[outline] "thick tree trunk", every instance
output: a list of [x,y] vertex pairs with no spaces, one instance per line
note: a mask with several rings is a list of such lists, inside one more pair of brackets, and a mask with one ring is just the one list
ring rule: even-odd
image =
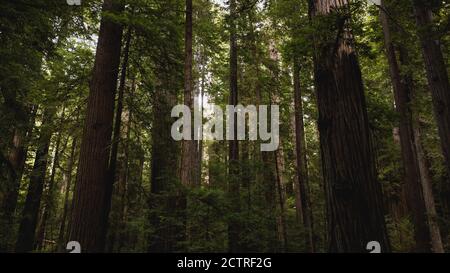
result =
[[308,242],[309,250],[312,254],[315,250],[313,223],[313,219],[310,199],[309,182],[307,162],[306,151],[306,141],[304,129],[302,93],[300,81],[300,65],[296,59],[294,65],[293,78],[294,76],[294,94],[295,122],[296,172],[296,192],[298,192],[296,195],[296,206],[298,211],[297,216],[298,218],[302,217],[303,225],[306,232],[306,242]]
[[[105,229],[104,218],[106,208],[105,199],[110,198],[107,194],[108,165],[114,112],[114,95],[116,90],[122,38],[122,26],[102,17],[92,80],[90,86],[85,125],[81,145],[76,187],[75,191],[70,240],[80,242],[83,252],[100,252],[104,250],[105,239],[104,234]],[[103,4],[103,11],[117,13],[123,11],[123,5],[111,0],[105,0]]]
[[377,180],[373,149],[370,139],[370,135],[362,77],[357,56],[352,44],[352,36],[349,30],[348,21],[348,0],[315,0],[310,2],[310,11],[314,21],[325,17],[323,24],[329,16],[337,15],[329,26],[322,26],[330,31],[323,33],[316,32],[315,38],[315,78],[319,115],[318,122],[326,196],[329,251],[334,252],[365,252],[367,243],[371,241],[376,241],[380,243],[382,253],[390,250],[384,216],[381,186]]
[[385,42],[385,47],[390,69],[390,73],[394,91],[396,110],[399,115],[399,130],[401,149],[402,153],[403,165],[405,171],[406,193],[409,207],[412,215],[415,233],[416,247],[416,251],[427,252],[431,251],[431,239],[426,214],[426,210],[420,175],[419,164],[417,154],[413,124],[413,114],[410,106],[412,93],[408,84],[409,80],[401,75],[399,66],[397,60],[394,44],[391,37],[391,33],[388,18],[383,7],[380,13],[380,19],[382,24]]
[[[10,251],[11,247],[11,232],[14,218],[13,216],[14,214],[12,209],[7,207],[10,205],[7,201],[10,194],[11,188],[12,185],[1,185],[3,186],[0,193],[1,210],[0,211],[0,224],[2,228],[0,228],[0,252],[6,252]],[[9,182],[15,181],[15,174],[14,169],[4,154],[0,150],[0,181],[4,181],[9,184]]]
[[30,180],[24,208],[22,212],[22,219],[20,223],[16,245],[16,252],[29,252],[33,250],[35,239],[35,234],[38,218],[39,211],[47,169],[47,160],[51,137],[51,129],[47,126],[51,126],[51,122],[54,115],[53,110],[49,110],[47,109],[44,114],[43,117],[36,155],[32,172],[30,175]]
[[11,244],[12,232],[20,186],[24,169],[26,158],[28,151],[28,143],[32,136],[37,108],[37,106],[33,106],[30,112],[30,116],[28,122],[25,126],[20,126],[14,129],[12,147],[7,158],[4,163],[8,165],[4,168],[8,174],[4,181],[6,181],[7,188],[1,204],[1,209],[0,222],[2,225],[0,237],[0,252],[5,252],[11,250]]
[[[232,118],[234,121],[234,131],[233,140],[229,140],[229,182],[228,189],[231,212],[235,215],[240,212],[240,186],[239,149],[237,135],[237,113],[234,113]],[[235,106],[238,104],[238,57],[237,38],[236,33],[237,29],[236,24],[237,13],[236,6],[236,0],[229,0],[230,18],[230,53],[229,57],[230,63],[230,89],[229,104]],[[230,218],[228,225],[228,242],[229,252],[239,252],[241,247],[240,244],[240,225],[238,217],[235,216]]]
[[450,177],[450,88],[448,74],[445,61],[441,49],[441,44],[433,30],[433,26],[432,9],[433,1],[425,0],[412,0],[415,12],[416,23],[422,47],[422,51],[426,69],[429,87],[431,91],[432,99],[434,107],[435,117],[438,125],[438,129],[443,153],[447,170],[448,177]]
[[7,207],[6,212],[10,215],[14,214],[17,203],[18,192],[21,180],[26,158],[26,154],[27,150],[25,146],[25,141],[26,136],[21,129],[16,128],[14,131],[13,142],[12,148],[9,154],[9,161],[15,172],[15,177],[14,186],[11,192],[8,192],[7,198],[5,200],[5,204]]
[[0,221],[2,227],[0,230],[0,252],[5,252],[10,250],[11,246],[11,241],[15,215],[21,179],[26,158],[26,149],[24,145],[25,135],[23,129],[15,128],[13,136],[13,144],[8,156],[8,159],[5,158],[5,163],[8,166],[2,167],[8,174],[4,180],[5,182],[6,188],[4,196],[2,200],[0,215],[1,216]]

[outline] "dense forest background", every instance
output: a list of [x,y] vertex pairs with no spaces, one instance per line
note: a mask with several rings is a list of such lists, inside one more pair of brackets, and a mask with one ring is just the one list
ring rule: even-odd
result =
[[[444,252],[450,250],[450,108],[449,68],[450,44],[450,2],[441,0],[228,0],[81,0],[81,5],[68,5],[65,0],[0,0],[0,252],[66,252],[67,241],[79,241],[83,252],[367,252],[366,246],[369,241],[378,241],[382,252]],[[260,141],[240,140],[173,140],[170,133],[174,120],[170,110],[177,104],[201,107],[204,121],[210,119],[212,105],[280,105],[280,147],[274,152],[260,152]]]

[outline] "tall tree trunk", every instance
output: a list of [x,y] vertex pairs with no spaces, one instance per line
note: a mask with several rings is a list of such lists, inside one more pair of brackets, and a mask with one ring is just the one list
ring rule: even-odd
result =
[[104,230],[102,234],[104,236],[103,240],[105,241],[108,233],[109,225],[109,216],[111,208],[111,204],[113,192],[114,185],[116,178],[117,161],[117,157],[119,146],[121,139],[120,135],[121,133],[121,127],[124,97],[126,86],[127,71],[129,56],[131,42],[132,32],[131,28],[128,28],[126,35],[126,39],[125,44],[121,69],[120,82],[118,90],[117,107],[115,116],[113,136],[112,139],[111,155],[109,161],[108,174],[108,178],[106,182],[106,190],[104,206],[105,208],[103,219],[103,224]]
[[[302,198],[300,186],[298,176],[299,169],[297,161],[297,154],[296,152],[292,155],[294,156],[294,160],[296,171],[295,178],[293,184],[293,193],[295,198],[296,216],[296,222],[299,224],[303,224],[304,222],[303,209],[304,211],[302,204]],[[295,115],[294,116],[291,120],[291,124],[292,128],[296,128],[296,124]]]
[[[275,193],[276,189],[276,172],[272,157],[274,153],[258,150],[258,155],[256,156],[262,163],[262,174],[257,174],[256,180],[258,181],[262,180],[264,192],[265,208],[267,216],[267,230],[268,228],[267,247],[270,252],[275,252],[277,247],[277,237],[275,236],[277,229],[277,225],[275,217],[276,203],[276,197]],[[254,66],[256,78],[255,87],[256,105],[257,110],[261,104],[264,104],[262,96],[261,73],[260,69],[261,61],[260,55],[258,51],[258,42],[253,27],[251,33],[254,43],[252,49],[252,56],[255,62]],[[259,142],[258,140],[255,147],[259,147]]]
[[[9,191],[11,191],[7,186],[1,200],[2,204],[2,209],[0,212],[0,223],[2,227],[0,230],[0,252],[6,252],[10,251],[11,245],[10,247],[11,241],[11,232],[14,218],[13,216],[13,212],[10,208],[8,212],[8,207],[9,203],[6,203],[8,194],[10,195]],[[0,179],[3,181],[15,181],[15,175],[13,166],[11,165],[9,161],[1,151],[0,154]]]
[[66,221],[68,216],[69,210],[69,194],[71,190],[72,175],[73,167],[75,160],[75,153],[77,144],[77,140],[75,137],[72,139],[71,150],[65,171],[63,174],[63,180],[65,187],[64,201],[63,212],[60,225],[57,244],[57,251],[62,252],[64,248],[64,241],[66,237]]
[[384,10],[382,1],[382,8],[380,12],[380,19],[382,24],[385,42],[385,47],[390,69],[390,73],[394,91],[396,110],[399,115],[399,130],[401,149],[402,153],[403,165],[405,171],[406,193],[409,207],[411,210],[415,232],[416,250],[422,252],[428,252],[432,249],[430,244],[431,240],[426,214],[426,210],[422,187],[419,167],[415,142],[415,138],[413,124],[413,114],[410,107],[411,103],[412,90],[408,84],[409,80],[401,75],[399,66],[397,60],[394,44],[391,37],[391,33],[387,15]]
[[176,97],[170,89],[164,89],[166,84],[156,87],[160,96],[154,96],[153,108],[154,106],[152,134],[151,169],[151,194],[148,201],[150,208],[149,221],[152,227],[155,229],[153,233],[149,235],[149,239],[148,252],[170,252],[175,249],[175,234],[171,225],[163,221],[161,213],[171,213],[173,205],[173,198],[167,196],[169,189],[173,189],[174,183],[172,178],[173,173],[177,173],[179,165],[178,162],[178,145],[172,138],[170,133],[173,120],[170,115],[172,107],[176,104]]
[[[93,73],[88,101],[86,118],[81,145],[76,187],[75,191],[70,240],[80,242],[83,252],[100,252],[104,250],[105,238],[104,234],[105,228],[104,217],[106,208],[105,201],[108,187],[108,167],[114,111],[114,95],[116,90],[122,38],[122,26],[105,18],[102,18]],[[103,11],[117,13],[123,11],[123,3],[118,3],[113,0],[104,0]]]
[[432,9],[434,4],[440,1],[418,0],[412,0],[414,8],[417,28],[422,47],[422,51],[426,69],[429,88],[430,88],[434,107],[435,116],[437,123],[443,153],[447,170],[448,177],[450,177],[450,88],[448,74],[445,61],[441,49],[441,43],[433,30],[433,18]]
[[427,212],[428,225],[429,225],[431,241],[431,248],[432,252],[437,253],[444,253],[444,249],[441,237],[439,226],[437,219],[437,215],[433,193],[431,176],[429,170],[429,165],[426,153],[421,142],[421,135],[419,122],[416,122],[415,132],[415,144],[417,148],[417,156],[419,164],[420,174],[423,189],[423,193],[425,201],[425,205]]
[[121,175],[120,181],[119,190],[120,203],[118,221],[118,245],[117,249],[119,253],[125,244],[126,232],[126,223],[128,207],[127,200],[128,192],[129,168],[129,156],[130,152],[129,147],[129,143],[131,139],[132,112],[129,108],[128,113],[125,136],[126,140],[124,147],[124,153],[121,170],[120,177]]
[[384,216],[381,186],[377,180],[373,149],[371,141],[362,78],[357,56],[352,44],[352,38],[349,25],[348,0],[314,0],[309,2],[311,15],[314,21],[325,18],[323,24],[331,16],[338,15],[334,20],[329,20],[330,25],[321,27],[330,30],[323,33],[315,32],[315,78],[319,115],[318,125],[319,129],[326,197],[329,252],[365,252],[367,243],[371,241],[379,241],[383,253],[390,250]]
[[[50,216],[50,212],[53,207],[54,200],[53,191],[54,193],[55,176],[58,164],[59,164],[60,151],[60,147],[62,138],[62,133],[60,128],[57,135],[51,171],[51,175],[48,184],[47,190],[45,194],[42,206],[42,216],[39,223],[37,232],[36,249],[41,251],[44,246],[45,237],[46,229],[47,222]],[[64,114],[65,108],[63,107],[62,113],[60,119],[60,126],[64,121]],[[63,147],[62,151],[64,151],[67,144],[67,140]]]
[[22,219],[20,223],[17,242],[16,243],[16,252],[29,252],[33,250],[35,239],[35,234],[41,200],[47,169],[47,160],[51,137],[52,133],[50,128],[52,119],[55,111],[47,109],[44,113],[41,128],[36,155],[32,172],[30,175],[30,180],[24,208],[22,212]]
[[296,187],[298,192],[298,196],[296,196],[297,205],[297,209],[301,211],[302,220],[306,233],[306,242],[308,242],[309,250],[312,254],[315,250],[313,223],[313,219],[310,199],[309,182],[307,162],[306,151],[306,141],[304,129],[302,93],[300,81],[300,64],[296,58],[294,61],[294,70],[293,75],[294,79],[294,92],[295,124],[296,170]]
[[278,199],[280,210],[278,230],[281,243],[281,252],[286,252],[288,247],[287,230],[285,210],[285,201],[283,172],[284,166],[282,162],[283,158],[282,150],[274,151],[275,164],[277,176],[276,181],[276,187],[278,195]]
[[[234,126],[234,131],[233,140],[229,141],[229,180],[228,190],[231,212],[235,215],[240,212],[240,181],[239,176],[240,172],[239,163],[239,149],[237,137],[237,113],[235,112],[232,117]],[[236,31],[237,31],[236,22],[237,15],[236,0],[229,0],[230,20],[230,53],[229,57],[230,65],[230,89],[229,104],[235,106],[238,104],[238,53]],[[235,253],[240,251],[240,225],[238,217],[235,216],[230,218],[228,225],[228,242],[229,252]]]
[[[184,43],[185,47],[184,65],[184,105],[189,108],[192,116],[193,110],[193,75],[192,71],[193,61],[193,48],[192,41],[193,37],[192,22],[192,0],[185,0],[185,7],[186,11],[185,18],[185,39]],[[190,140],[183,140],[182,143],[181,172],[180,178],[181,182],[184,187],[192,187],[195,185],[196,175],[195,169],[196,165],[196,149],[194,137],[197,133],[191,127],[189,132],[190,136]],[[183,190],[179,190],[179,209],[181,212],[181,217],[180,221],[184,224],[180,231],[181,233],[181,240],[186,240],[189,236],[189,231],[187,225],[187,197]],[[191,115],[191,126],[193,119]]]
[[[184,72],[184,104],[190,109],[192,114],[193,107],[192,68],[193,59],[192,38],[192,0],[186,0],[185,37],[185,49]],[[182,155],[181,178],[181,182],[183,185],[188,187],[193,186],[194,182],[194,176],[193,172],[194,166],[194,162],[195,144],[191,130],[190,134],[191,136],[191,140],[183,140],[182,145]]]
[[[198,49],[197,67],[199,71],[200,77],[199,81],[194,88],[197,99],[198,100],[193,103],[197,103],[200,108],[199,112],[200,116],[200,120],[204,121],[203,120],[204,112],[204,103],[203,99],[206,82],[206,66],[207,58],[205,50],[202,47]],[[203,133],[202,128],[195,128],[195,129],[199,136],[199,140],[196,140],[195,147],[195,171],[194,176],[195,174],[194,183],[197,188],[201,185],[202,173],[203,144]]]
[[[287,245],[287,235],[285,213],[285,197],[284,188],[285,184],[284,179],[284,157],[282,140],[280,137],[279,148],[273,154],[275,162],[274,162],[276,174],[275,184],[275,188],[278,195],[278,199],[280,210],[280,214],[278,217],[278,231],[281,244],[281,251],[286,251]],[[280,97],[279,78],[279,65],[278,67],[279,57],[278,51],[276,48],[275,41],[271,40],[269,46],[270,58],[272,61],[272,76],[275,83],[275,92],[271,93],[271,103],[276,105],[280,105],[281,101]]]
[[0,232],[0,252],[5,252],[10,250],[11,246],[11,242],[14,219],[19,193],[19,190],[25,165],[26,158],[28,151],[28,143],[32,136],[37,108],[37,106],[33,106],[30,112],[28,123],[26,125],[15,127],[13,136],[12,147],[8,155],[8,159],[5,159],[6,163],[9,167],[4,168],[9,170],[10,176],[5,180],[7,183],[7,188],[4,199],[2,199],[0,221],[3,227]]
[[[108,247],[108,252],[112,252],[117,238],[118,240],[118,246],[117,250],[119,253],[122,245],[122,228],[125,224],[122,220],[122,213],[123,209],[126,205],[124,204],[127,193],[126,191],[128,182],[129,151],[129,144],[131,131],[132,117],[132,111],[131,107],[128,107],[127,111],[123,112],[121,109],[121,115],[122,119],[121,123],[125,121],[125,136],[118,136],[119,139],[125,139],[123,146],[123,153],[119,156],[121,164],[118,173],[118,179],[117,192],[113,194],[118,196],[120,200],[119,205],[119,209],[114,209],[119,212],[115,215],[114,229],[111,229]],[[131,80],[131,88],[129,92],[129,97],[132,98],[134,94],[136,86],[136,82],[135,75],[132,75]]]

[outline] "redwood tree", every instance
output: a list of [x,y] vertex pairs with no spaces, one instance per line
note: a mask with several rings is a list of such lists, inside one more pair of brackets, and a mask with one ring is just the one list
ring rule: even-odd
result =
[[447,169],[447,175],[450,176],[450,86],[446,64],[441,49],[441,43],[438,34],[433,29],[433,15],[432,11],[440,1],[420,0],[412,0],[414,8],[417,28],[422,48],[422,52],[425,63],[429,88],[430,88],[434,107],[435,117],[438,125],[438,129],[443,153]]
[[394,92],[395,106],[397,112],[399,116],[399,132],[403,165],[405,172],[406,194],[408,205],[410,209],[415,231],[416,251],[425,252],[431,251],[431,236],[427,218],[427,214],[421,178],[421,171],[419,167],[418,153],[416,143],[417,143],[413,121],[413,113],[411,108],[412,98],[412,80],[410,76],[401,73],[399,64],[397,58],[396,46],[392,38],[390,25],[383,1],[381,3],[380,20],[382,25],[385,43],[386,53],[390,70],[390,74]]
[[[92,79],[90,85],[86,117],[81,145],[75,193],[70,236],[70,240],[79,242],[83,252],[101,252],[104,248],[104,237],[102,233],[104,229],[103,215],[106,208],[104,204],[107,192],[108,164],[114,112],[114,96],[117,84],[122,37],[122,26],[108,17],[103,16],[101,21]],[[112,0],[104,0],[102,11],[117,13],[123,10],[123,4]]]
[[383,252],[390,251],[385,222],[383,208],[381,186],[377,180],[373,149],[371,141],[362,77],[350,30],[348,0],[314,0],[309,2],[312,21],[321,28],[314,33],[315,53],[314,59],[315,65],[315,83],[319,115],[318,125],[319,129],[327,209],[329,252],[365,252],[366,244],[370,241],[378,241]]
[[302,93],[300,81],[300,66],[299,61],[295,57],[294,64],[293,78],[294,82],[294,94],[295,128],[296,166],[296,194],[298,194],[297,198],[300,203],[295,205],[301,210],[301,215],[303,219],[303,224],[306,231],[306,240],[308,244],[310,252],[314,252],[315,248],[312,211],[310,203],[309,181],[307,165],[306,150],[306,143],[304,128]]
[[[232,118],[234,121],[234,134],[229,142],[229,181],[228,190],[230,198],[230,207],[233,215],[230,218],[228,229],[228,236],[229,252],[239,252],[240,248],[239,243],[239,235],[240,231],[239,224],[236,214],[240,209],[240,200],[239,193],[240,195],[239,164],[239,149],[237,137],[237,113],[235,112]],[[238,104],[238,63],[236,23],[237,13],[236,0],[229,0],[230,18],[230,56],[229,54],[230,87],[229,104],[235,106]]]
[[123,106],[126,80],[127,76],[128,61],[129,57],[131,42],[132,31],[129,27],[125,39],[125,43],[122,63],[121,67],[120,82],[118,90],[117,103],[117,107],[115,116],[113,133],[112,140],[111,154],[109,162],[108,173],[108,177],[106,183],[106,191],[105,200],[104,204],[105,208],[103,219],[103,229],[104,227],[103,236],[105,241],[108,230],[108,222],[111,208],[111,204],[114,184],[116,179],[117,159],[119,144],[121,141],[120,132],[121,134],[122,120]]
[[24,208],[22,212],[22,218],[20,223],[16,245],[16,252],[29,252],[33,250],[35,241],[35,235],[38,219],[39,210],[46,176],[48,154],[52,132],[51,128],[51,119],[53,118],[54,110],[47,109],[44,113],[35,159],[32,171],[30,175],[30,179]]
[[[193,107],[192,88],[193,90],[192,77],[192,64],[193,60],[192,37],[192,0],[186,0],[186,7],[185,30],[185,51],[184,74],[184,104],[190,108],[192,114]],[[192,137],[192,131],[191,134],[191,140],[184,140],[182,144],[182,155],[181,178],[181,183],[186,186],[192,186],[194,183],[194,161],[195,159],[194,154],[196,149],[194,140]]]

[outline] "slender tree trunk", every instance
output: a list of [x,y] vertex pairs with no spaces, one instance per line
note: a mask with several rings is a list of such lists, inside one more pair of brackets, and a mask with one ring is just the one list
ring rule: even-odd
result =
[[[48,187],[45,195],[44,200],[42,207],[43,212],[40,221],[37,232],[36,249],[40,251],[44,247],[46,228],[47,222],[50,216],[50,212],[53,207],[54,199],[53,192],[55,181],[55,176],[58,164],[59,164],[60,148],[62,137],[61,128],[57,135],[51,171],[51,175],[48,183]],[[62,113],[60,119],[60,125],[64,123],[64,114],[65,108],[63,107]],[[67,144],[67,140],[63,147],[62,151],[64,151]]]
[[[234,131],[233,140],[229,140],[229,182],[228,189],[231,205],[231,210],[234,215],[240,212],[240,181],[239,174],[240,176],[239,163],[239,149],[237,137],[237,113],[235,112],[232,117],[234,126]],[[229,104],[235,106],[238,104],[238,53],[236,31],[237,31],[236,24],[236,20],[237,16],[236,12],[236,0],[229,0],[230,18],[230,91]],[[228,242],[229,252],[235,253],[240,251],[240,225],[238,217],[231,217],[228,224]]]
[[[200,187],[202,183],[202,178],[203,158],[204,151],[203,140],[203,135],[201,135],[197,145],[198,149],[197,164],[197,168],[196,187]],[[203,86],[200,95],[202,99],[200,104],[201,110],[200,115],[201,113],[201,118],[203,121],[204,111],[203,109],[204,107],[203,97],[204,95]]]
[[118,247],[117,249],[119,253],[125,244],[126,230],[125,231],[128,207],[127,202],[128,191],[129,169],[129,154],[130,152],[129,147],[129,143],[131,139],[132,113],[131,109],[129,109],[128,112],[125,137],[126,137],[126,141],[124,147],[124,156],[122,162],[121,172],[120,174],[121,178],[120,179],[121,185],[119,185],[119,192],[120,200],[119,215],[117,223],[118,223]]
[[249,169],[250,165],[249,166],[250,160],[249,151],[250,145],[249,141],[243,141],[241,147],[241,167],[243,171],[242,174],[242,187],[246,189],[246,210],[249,215],[251,212],[251,180],[252,178],[250,173],[251,172],[245,171]]
[[[302,198],[299,181],[298,178],[298,174],[296,173],[296,175],[293,185],[294,183],[293,188],[295,197],[296,215],[296,222],[299,224],[304,224],[303,208],[302,203]],[[295,165],[296,171],[297,173],[299,170],[297,160],[297,153],[294,153]],[[292,127],[295,128],[295,116],[293,120],[292,118]]]
[[117,157],[119,146],[121,139],[120,135],[121,131],[122,114],[123,110],[123,104],[126,86],[127,71],[129,56],[131,42],[132,32],[131,28],[128,28],[126,35],[126,38],[123,56],[120,78],[120,82],[118,90],[117,107],[114,124],[114,128],[112,140],[111,154],[109,162],[108,173],[108,178],[106,182],[106,188],[105,201],[104,205],[105,209],[103,219],[103,224],[104,230],[102,234],[104,236],[103,240],[105,240],[108,233],[109,225],[109,216],[111,208],[111,204],[113,192],[114,185],[116,178],[117,161]]
[[[120,78],[120,82],[118,90],[117,106],[114,124],[113,138],[111,152],[111,156],[109,166],[110,184],[113,185],[115,180],[115,176],[117,164],[117,157],[120,140],[121,127],[123,107],[124,98],[126,86],[127,71],[131,39],[132,32],[130,28],[129,28],[126,35],[126,39],[125,43],[124,54],[122,62]],[[112,185],[111,187],[110,187],[112,192]]]
[[175,236],[172,225],[162,222],[161,212],[170,213],[172,203],[167,193],[168,189],[173,189],[174,183],[172,178],[173,174],[178,172],[178,163],[179,155],[177,143],[172,138],[170,133],[173,120],[170,115],[172,107],[176,104],[176,96],[172,93],[170,89],[165,89],[164,85],[157,86],[159,95],[154,98],[153,106],[154,108],[154,124],[152,128],[151,177],[151,194],[148,201],[150,206],[150,211],[149,220],[151,225],[155,230],[149,236],[149,241],[148,252],[171,252],[175,247]]
[[388,59],[390,70],[391,78],[393,85],[396,108],[397,113],[399,114],[399,130],[403,164],[405,171],[406,192],[408,201],[408,205],[411,210],[413,219],[415,234],[416,246],[416,250],[422,252],[427,252],[431,250],[431,239],[426,214],[426,210],[422,187],[416,148],[415,143],[415,139],[412,116],[413,114],[410,107],[412,91],[407,84],[408,80],[401,75],[399,66],[397,60],[394,44],[391,38],[391,32],[387,16],[382,8],[380,12],[380,17],[383,29],[385,41],[386,52]]
[[[203,123],[204,109],[204,95],[206,83],[206,69],[207,57],[205,52],[202,52],[201,59],[201,78],[200,93],[201,105],[200,103],[201,111],[201,119]],[[197,185],[200,186],[202,181],[202,175],[203,153],[203,129],[201,132],[200,139],[198,142],[198,151],[199,149],[198,156],[198,181]]]
[[[285,186],[284,177],[284,157],[282,139],[280,138],[279,148],[273,154],[275,162],[274,161],[276,175],[275,184],[275,188],[278,195],[278,199],[280,210],[280,214],[278,217],[278,231],[281,244],[281,251],[286,251],[287,245],[287,235],[285,213],[285,203],[284,184]],[[272,61],[272,76],[274,81],[276,85],[275,92],[271,94],[271,103],[276,105],[280,105],[281,101],[280,97],[279,80],[279,69],[278,65],[279,59],[279,55],[275,45],[275,41],[271,40],[269,46],[270,58]]]
[[330,25],[322,26],[331,31],[315,34],[315,78],[319,115],[318,125],[319,129],[326,197],[329,252],[365,252],[367,243],[371,241],[376,241],[380,243],[382,253],[390,250],[384,216],[381,186],[377,180],[373,149],[370,139],[370,135],[362,77],[356,53],[353,47],[348,18],[348,0],[314,0],[309,2],[311,15],[314,21],[331,16],[337,15],[336,19],[329,21]]
[[[191,115],[193,112],[193,77],[192,73],[193,59],[193,48],[192,41],[193,37],[192,22],[192,0],[186,0],[185,3],[186,12],[185,19],[185,40],[184,79],[184,104],[190,109]],[[196,149],[194,137],[196,133],[191,127],[189,132],[191,139],[182,141],[181,175],[180,176],[182,185],[189,188],[195,185],[196,174],[195,170],[196,164]],[[180,231],[182,234],[182,240],[186,240],[189,236],[189,231],[187,225],[187,195],[181,190],[179,193],[179,209],[182,214],[181,219],[183,226]],[[191,126],[193,119],[191,116]]]
[[[116,90],[122,38],[122,26],[105,18],[102,18],[92,79],[90,86],[90,92],[88,100],[87,111],[80,152],[80,156],[74,200],[74,205],[70,235],[70,240],[80,242],[83,252],[100,252],[104,250],[105,238],[104,233],[106,228],[104,220],[106,208],[105,201],[108,197],[108,167],[114,111],[114,95]],[[112,0],[104,0],[103,11],[118,13],[123,10],[123,4]]]
[[67,168],[63,175],[63,180],[65,187],[64,201],[63,212],[60,225],[57,244],[57,252],[63,252],[64,246],[64,241],[66,237],[65,235],[66,231],[66,222],[69,210],[69,194],[71,190],[72,175],[73,167],[75,159],[75,154],[77,143],[77,139],[73,137],[70,155],[67,164]]
[[310,252],[315,252],[314,232],[313,225],[313,219],[310,199],[309,182],[307,162],[306,151],[306,141],[304,129],[303,114],[303,106],[300,79],[300,65],[296,59],[294,62],[294,95],[295,117],[295,126],[296,160],[296,187],[298,192],[297,201],[298,210],[302,210],[299,214],[303,216],[303,223],[306,233],[306,242],[308,242]]
[[439,1],[419,0],[412,0],[414,8],[417,28],[422,47],[422,51],[427,74],[429,89],[430,87],[434,107],[435,117],[437,122],[440,139],[448,175],[450,178],[450,88],[448,74],[445,61],[441,49],[441,43],[437,35],[433,30],[433,19],[432,8],[434,4],[432,2],[436,3]]
[[[192,114],[193,107],[192,68],[193,57],[192,40],[192,0],[186,0],[185,42],[185,51],[184,74],[184,104],[190,109]],[[184,186],[188,187],[193,186],[194,182],[194,162],[195,144],[191,130],[190,134],[191,136],[191,140],[183,140],[182,145],[182,155],[181,178],[181,182]]]
[[279,225],[278,230],[281,243],[281,251],[286,252],[288,246],[287,233],[287,229],[285,211],[285,201],[284,186],[283,188],[284,182],[283,175],[282,173],[284,168],[283,167],[284,164],[281,163],[282,157],[281,150],[276,151],[274,156],[277,176],[276,181],[276,186],[278,195],[279,207],[280,205]]
[[[126,192],[128,180],[129,151],[129,145],[131,129],[132,117],[132,112],[130,107],[128,107],[127,111],[123,112],[121,109],[121,120],[120,124],[125,122],[125,132],[121,132],[126,134],[124,136],[120,136],[121,133],[119,131],[117,137],[121,143],[123,138],[126,141],[123,144],[123,151],[119,157],[121,163],[120,167],[118,171],[118,179],[117,192],[113,194],[118,196],[120,200],[119,205],[119,209],[114,209],[119,212],[115,217],[115,222],[113,222],[114,227],[110,231],[110,235],[108,247],[108,252],[113,252],[116,239],[118,242],[118,246],[117,251],[120,252],[121,246],[122,228],[125,224],[122,220],[122,213],[126,196]],[[133,74],[131,81],[131,88],[129,96],[131,98],[135,92],[136,84],[135,76]],[[116,122],[117,125],[117,119]]]
[[52,119],[55,111],[47,109],[44,113],[41,128],[36,155],[32,172],[30,176],[29,186],[24,208],[22,212],[22,219],[20,223],[17,242],[16,243],[16,252],[29,252],[33,250],[35,239],[35,234],[38,218],[39,211],[47,169],[47,160],[51,137],[52,133],[50,128]]
[[44,199],[41,206],[42,215],[41,216],[38,223],[37,236],[35,246],[35,250],[41,251],[45,246],[45,240],[47,228],[47,222],[50,217],[50,212],[53,206],[53,189],[54,189],[56,166],[58,164],[59,156],[59,151],[61,139],[60,133],[57,138],[55,149],[55,154],[53,158],[52,168],[51,171],[51,175],[45,190],[44,191]]
[[444,253],[444,248],[442,242],[441,235],[439,227],[437,220],[437,215],[433,193],[431,176],[429,170],[429,165],[428,160],[421,141],[421,137],[420,126],[418,122],[416,122],[415,132],[415,144],[417,148],[417,156],[419,165],[421,181],[422,181],[423,192],[427,213],[428,223],[430,231],[431,242],[432,252],[437,253]]
[[[262,180],[264,191],[265,208],[267,215],[267,225],[268,233],[267,244],[269,252],[275,252],[277,247],[277,239],[275,235],[277,230],[277,225],[275,217],[276,204],[275,200],[276,198],[275,194],[276,188],[276,171],[273,165],[274,160],[271,159],[274,153],[263,151],[258,151],[258,156],[262,164],[262,175],[257,174],[257,181]],[[261,73],[260,69],[261,59],[258,50],[258,45],[253,27],[251,34],[254,39],[254,44],[252,50],[252,55],[255,61],[254,65],[256,78],[255,87],[256,105],[257,109],[263,103],[262,92],[262,86],[260,80]],[[255,146],[259,148],[259,140]]]

